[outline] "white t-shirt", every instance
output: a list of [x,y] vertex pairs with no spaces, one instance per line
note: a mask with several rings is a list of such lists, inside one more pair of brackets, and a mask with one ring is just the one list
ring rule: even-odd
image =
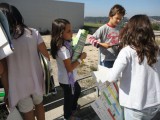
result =
[[112,68],[109,69],[109,72],[104,75],[107,80],[111,82],[116,81],[122,72],[122,77],[120,81],[119,95],[119,99],[120,105],[125,107],[140,110],[150,107],[160,104],[160,56],[158,56],[158,62],[153,65],[153,67],[150,67],[147,63],[147,59],[145,58],[143,62],[140,64],[139,65],[138,57],[136,51],[129,46],[127,46],[121,50]]
[[[64,46],[62,46],[58,52],[57,55],[56,59],[58,70],[58,77],[59,83],[65,84],[69,84],[68,80],[68,76],[67,71],[64,64],[63,60],[67,59],[71,57],[70,54],[69,50]],[[77,71],[73,70],[74,78],[76,77],[76,72]]]

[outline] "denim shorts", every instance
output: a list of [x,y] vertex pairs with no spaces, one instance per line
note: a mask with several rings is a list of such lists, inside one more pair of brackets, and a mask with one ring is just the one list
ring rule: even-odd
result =
[[125,120],[150,120],[156,115],[159,110],[160,112],[160,105],[158,105],[156,106],[147,108],[143,110],[139,110],[131,109],[125,107],[124,110],[124,116]]

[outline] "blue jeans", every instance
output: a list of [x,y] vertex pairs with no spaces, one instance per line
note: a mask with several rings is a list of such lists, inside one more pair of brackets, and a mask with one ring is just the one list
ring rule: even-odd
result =
[[145,109],[140,111],[140,110],[131,109],[127,108],[124,108],[124,116],[125,120],[150,120],[155,116],[158,111],[160,111],[160,105],[158,105],[153,107],[147,108]]
[[114,63],[114,61],[102,61],[104,62],[100,62],[100,65],[104,66],[108,68],[112,68]]

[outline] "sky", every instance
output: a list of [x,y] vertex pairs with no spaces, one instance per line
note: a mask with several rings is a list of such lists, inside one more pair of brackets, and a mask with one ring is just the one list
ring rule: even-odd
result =
[[106,17],[108,17],[108,14],[111,7],[115,4],[119,4],[123,6],[126,10],[127,15],[126,13],[125,17],[129,18],[136,14],[145,14],[149,16],[160,16],[160,0],[58,0],[61,1],[66,1],[73,2],[84,3],[84,14],[85,18],[87,16]]

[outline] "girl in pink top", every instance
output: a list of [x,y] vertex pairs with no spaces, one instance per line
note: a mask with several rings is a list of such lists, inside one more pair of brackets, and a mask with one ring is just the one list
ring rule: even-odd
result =
[[[35,116],[36,114],[37,120],[44,120],[45,118],[44,110],[42,102],[43,100],[44,84],[43,73],[38,53],[40,52],[49,59],[49,56],[45,45],[41,36],[38,31],[32,28],[28,28],[23,22],[23,18],[17,8],[8,4],[4,3],[0,3],[0,10],[5,14],[8,19],[8,20],[10,27],[10,31],[12,36],[14,48],[15,48],[14,53],[7,58],[8,68],[8,76],[9,90],[8,95],[9,107],[12,108],[18,106],[19,110],[23,113],[24,117],[24,120],[35,120]],[[35,107],[35,114],[33,110]]]

